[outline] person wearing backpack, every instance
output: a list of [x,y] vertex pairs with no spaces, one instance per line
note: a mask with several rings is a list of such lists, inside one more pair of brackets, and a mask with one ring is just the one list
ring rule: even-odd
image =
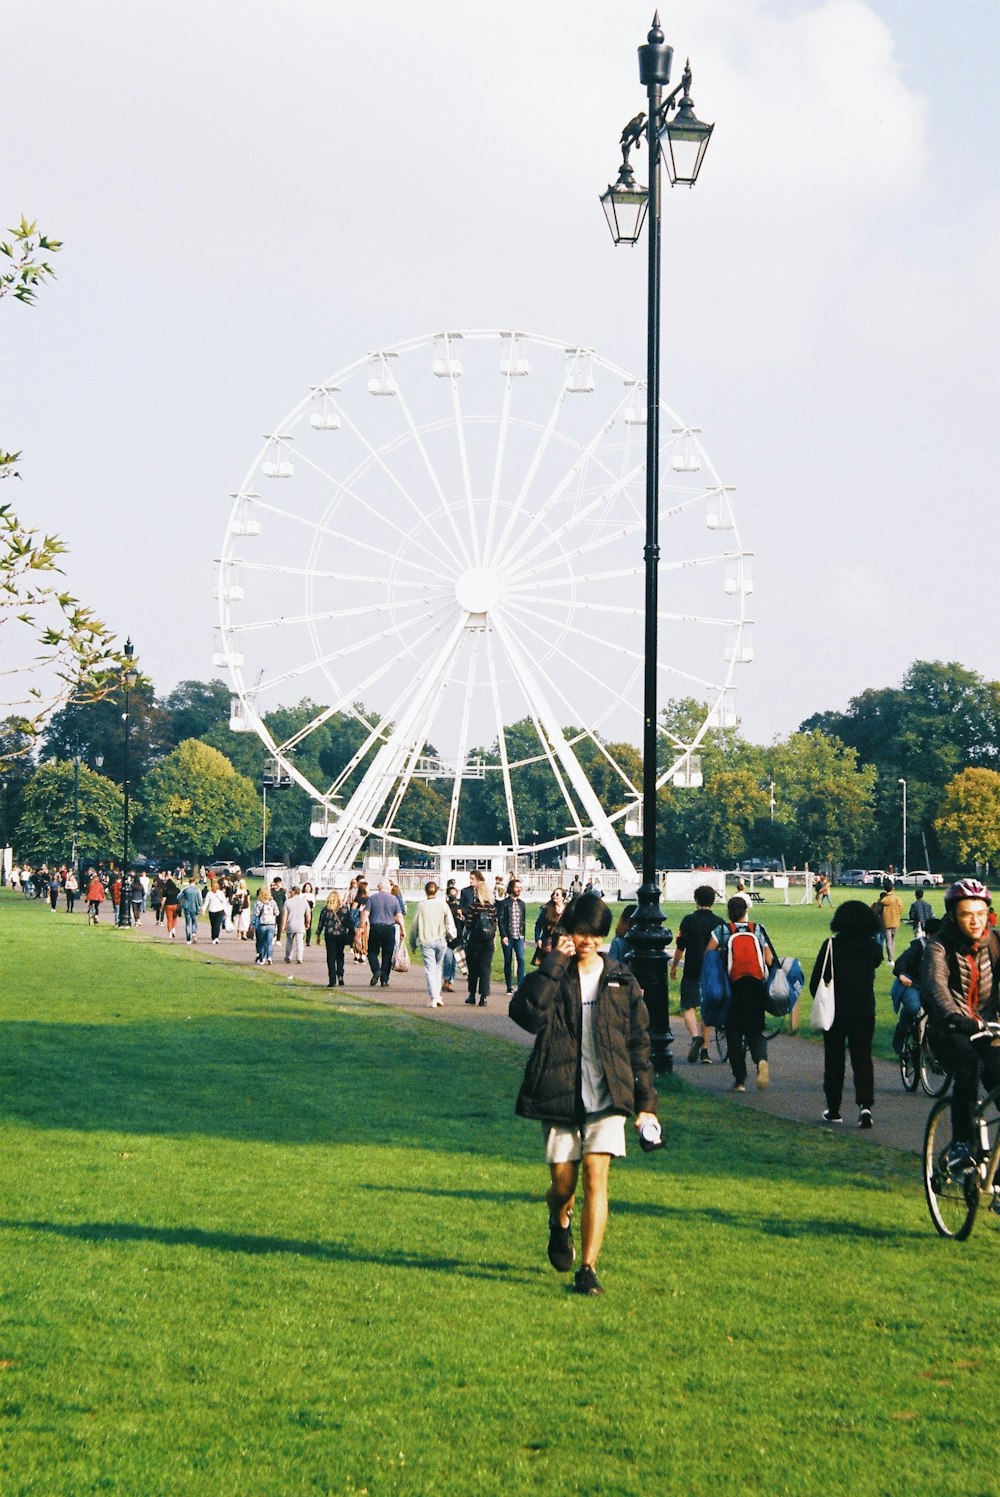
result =
[[475,883],[475,896],[473,901],[462,905],[465,922],[465,950],[468,974],[468,996],[465,1001],[468,1006],[474,1006],[478,997],[479,1006],[486,1006],[490,995],[490,981],[497,926],[496,905],[492,902],[486,880],[480,876]]
[[717,926],[705,950],[722,950],[731,986],[731,998],[726,1026],[729,1061],[734,1079],[732,1089],[737,1092],[745,1092],[747,1074],[746,1049],[755,1063],[758,1089],[766,1088],[770,1079],[764,1030],[767,971],[775,960],[764,928],[747,919],[748,905],[744,896],[735,895],[727,903],[728,923]]

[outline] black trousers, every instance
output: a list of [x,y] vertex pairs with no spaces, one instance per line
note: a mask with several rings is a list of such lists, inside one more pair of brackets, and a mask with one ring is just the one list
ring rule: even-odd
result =
[[973,1041],[966,1036],[935,1028],[931,1036],[934,1052],[941,1063],[954,1074],[951,1104],[953,1139],[967,1143],[974,1150],[978,1150],[979,1142],[973,1122],[973,1113],[978,1100],[980,1078],[989,1091],[1000,1085],[1000,1049],[993,1048],[988,1040]]
[[470,999],[478,995],[481,1002],[490,996],[490,981],[494,947],[494,942],[476,942],[467,938],[465,949],[468,972],[468,990]]
[[373,976],[378,976],[383,986],[388,984],[392,968],[392,960],[395,947],[395,934],[398,927],[394,924],[380,924],[372,923],[369,927],[368,950],[368,959]]
[[343,935],[324,932],[329,985],[333,985],[337,982],[344,983],[345,961],[345,949],[347,938]]
[[874,1100],[874,1076],[872,1056],[872,1043],[875,1021],[874,1006],[870,1012],[838,1014],[830,1030],[824,1032],[824,1091],[828,1107],[831,1111],[840,1112],[845,1074],[845,1048],[850,1054],[857,1105],[871,1108]]
[[225,917],[225,911],[221,910],[210,910],[209,914],[211,938],[214,941],[220,938],[223,929]]
[[766,988],[762,980],[751,977],[740,977],[732,983],[730,1006],[726,1024],[728,1047],[728,1057],[735,1083],[744,1084],[747,1076],[746,1053],[748,1048],[755,1065],[767,1058],[767,1045],[764,1034]]

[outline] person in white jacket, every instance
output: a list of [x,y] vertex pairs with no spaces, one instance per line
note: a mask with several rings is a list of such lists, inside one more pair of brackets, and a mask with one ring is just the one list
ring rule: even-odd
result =
[[425,899],[417,908],[410,932],[410,944],[414,952],[419,948],[423,962],[430,1007],[443,1006],[442,990],[443,966],[449,940],[455,940],[458,934],[450,908],[433,880],[425,885]]

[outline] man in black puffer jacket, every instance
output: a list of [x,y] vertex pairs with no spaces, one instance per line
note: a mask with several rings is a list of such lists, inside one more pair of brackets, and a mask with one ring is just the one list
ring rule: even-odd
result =
[[548,1257],[557,1271],[568,1272],[575,1259],[571,1220],[581,1158],[585,1193],[582,1221],[582,1263],[573,1288],[584,1295],[604,1292],[595,1274],[608,1214],[608,1178],[611,1158],[625,1155],[624,1117],[636,1112],[635,1127],[655,1122],[657,1104],[650,1053],[647,1013],[641,989],[629,970],[601,955],[597,949],[611,927],[611,912],[600,896],[588,892],[575,901],[565,919],[571,929],[560,932],[556,946],[518,988],[508,1008],[511,1019],[537,1037],[516,1104],[517,1115],[542,1121],[551,1180],[546,1199],[550,1211]]

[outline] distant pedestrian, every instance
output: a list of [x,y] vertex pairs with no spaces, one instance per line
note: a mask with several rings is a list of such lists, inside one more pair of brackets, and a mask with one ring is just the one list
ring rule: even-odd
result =
[[175,928],[180,914],[180,889],[174,877],[169,875],[164,880],[162,891],[162,905],[167,932],[169,939],[175,939]]
[[444,961],[448,948],[448,941],[456,936],[456,928],[449,905],[441,895],[435,881],[428,881],[425,886],[425,900],[417,906],[410,933],[411,947],[415,952],[419,949],[423,962],[429,1007],[443,1006],[442,990]]
[[65,877],[64,885],[67,913],[72,914],[79,891],[78,881],[73,870],[68,869]]
[[316,900],[316,893],[312,882],[307,881],[303,883],[301,891],[308,903],[308,915],[305,927],[305,944],[308,948],[311,944],[313,919]]
[[193,872],[180,893],[178,901],[179,907],[184,919],[185,939],[187,944],[191,944],[197,941],[198,920],[202,907],[202,896],[196,884]]
[[352,937],[352,931],[347,909],[342,904],[340,895],[335,889],[329,895],[320,915],[317,927],[317,940],[322,937],[325,945],[329,987],[345,986],[345,950]]
[[721,949],[729,976],[731,994],[726,1029],[729,1062],[733,1076],[733,1091],[744,1092],[747,1074],[746,1054],[748,1049],[756,1068],[756,1083],[759,1090],[768,1087],[770,1079],[765,1023],[766,974],[774,959],[765,930],[747,918],[748,906],[745,896],[733,896],[727,903],[728,923],[717,926],[706,946],[706,950]]
[[508,996],[513,996],[516,970],[516,986],[520,986],[525,974],[526,905],[521,897],[522,885],[515,876],[507,884],[505,897],[496,903],[498,929],[500,934],[504,967],[504,973]]
[[203,907],[209,918],[212,944],[219,944],[226,917],[228,905],[225,894],[219,886],[212,886],[204,899]]
[[398,899],[391,893],[389,879],[379,878],[376,891],[368,897],[368,960],[372,975],[369,986],[386,988],[389,984],[397,937],[405,940],[405,929]]
[[478,1001],[479,1006],[487,1006],[490,994],[491,974],[497,926],[497,911],[485,879],[480,878],[476,885],[476,899],[472,905],[467,905],[463,911],[466,923],[465,932],[465,953],[468,971],[468,996],[465,1001],[470,1007]]
[[300,886],[294,885],[284,905],[282,927],[285,937],[285,964],[290,963],[293,959],[299,964],[303,964],[306,931],[312,915],[312,908],[308,897]]
[[251,922],[256,938],[256,965],[272,965],[274,944],[280,916],[279,908],[267,886],[258,889]]
[[903,911],[901,902],[895,893],[892,879],[887,877],[883,882],[882,891],[877,902],[877,914],[879,921],[879,940],[884,949],[886,959],[891,962],[895,960],[895,938],[903,918]]
[[907,916],[908,923],[912,926],[915,936],[919,936],[922,930],[926,931],[928,921],[934,918],[933,908],[926,897],[926,886],[922,886],[916,897],[911,903]]
[[845,1070],[845,1045],[850,1054],[860,1128],[869,1129],[873,1126],[874,1078],[872,1047],[875,1019],[874,973],[882,963],[875,912],[859,900],[848,900],[835,911],[830,927],[833,936],[818,951],[810,980],[810,991],[814,997],[823,975],[832,972],[835,995],[835,1015],[832,1027],[824,1032],[824,1091],[827,1105],[821,1117],[829,1124],[843,1123],[841,1108]]
[[88,918],[90,923],[96,924],[99,920],[101,904],[105,896],[105,890],[103,882],[96,872],[91,871],[87,883],[85,894],[88,906]]
[[[710,1064],[709,1046],[712,1032],[700,1019],[700,980],[704,954],[718,924],[718,920],[712,909],[716,896],[716,890],[710,885],[701,885],[694,889],[695,910],[684,916],[680,924],[674,953],[669,970],[669,978],[674,979],[683,957],[683,972],[680,987],[680,1004],[684,1023],[690,1038],[688,1062]],[[744,910],[747,902],[743,899]]]
[[559,928],[566,910],[566,893],[561,887],[557,887],[552,892],[548,901],[541,909],[535,923],[534,936],[536,947],[532,963],[538,965],[544,956],[554,949],[558,938]]

